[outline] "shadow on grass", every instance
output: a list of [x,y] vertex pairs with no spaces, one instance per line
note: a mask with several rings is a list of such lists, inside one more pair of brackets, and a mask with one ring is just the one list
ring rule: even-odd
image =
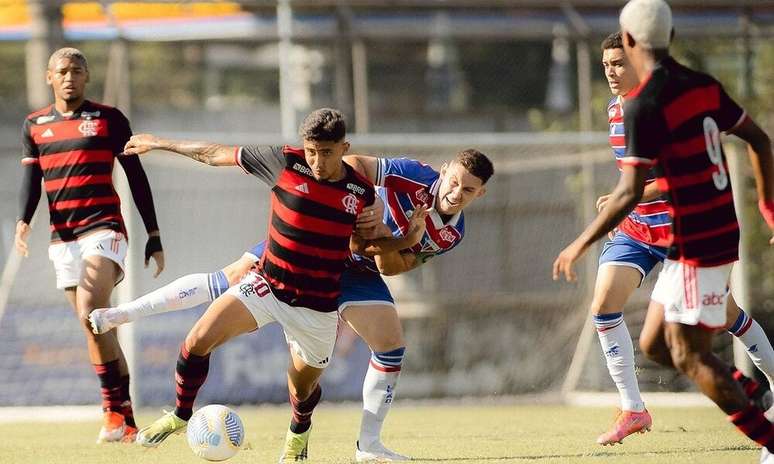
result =
[[665,455],[681,453],[706,453],[732,451],[755,451],[761,449],[754,446],[728,446],[726,447],[702,448],[683,448],[652,451],[614,452],[606,451],[586,453],[534,455],[490,456],[435,458],[430,458],[414,457],[411,461],[442,462],[490,461],[504,461],[509,460],[532,461],[538,461],[546,459],[560,459],[602,457],[640,456],[651,455]]

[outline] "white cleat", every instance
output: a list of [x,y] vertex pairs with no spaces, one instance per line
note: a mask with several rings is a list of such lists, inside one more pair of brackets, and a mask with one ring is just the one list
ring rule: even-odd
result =
[[88,319],[94,334],[104,334],[116,327],[122,324],[129,322],[129,316],[126,311],[116,308],[99,308],[94,310],[89,314]]
[[774,454],[770,453],[768,449],[766,447],[762,447],[760,459],[760,464],[774,464]]
[[381,442],[377,441],[364,450],[361,450],[359,442],[356,443],[355,462],[383,462],[408,461],[412,459],[412,458],[394,452],[386,448]]

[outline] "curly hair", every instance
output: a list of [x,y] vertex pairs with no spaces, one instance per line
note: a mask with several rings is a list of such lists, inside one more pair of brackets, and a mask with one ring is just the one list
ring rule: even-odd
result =
[[330,141],[337,142],[343,139],[346,134],[346,124],[343,116],[341,112],[335,109],[329,108],[322,108],[314,111],[305,117],[299,129],[299,134],[302,139],[314,141]]

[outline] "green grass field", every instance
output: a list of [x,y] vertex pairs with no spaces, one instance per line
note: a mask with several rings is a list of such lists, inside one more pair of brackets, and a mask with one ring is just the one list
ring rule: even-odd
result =
[[[483,463],[521,462],[528,463],[662,463],[741,464],[758,462],[759,450],[730,425],[720,411],[714,408],[653,408],[654,426],[652,432],[627,438],[622,445],[602,448],[594,443],[595,437],[609,425],[611,409],[501,404],[474,405],[467,403],[457,406],[452,402],[413,404],[405,401],[394,407],[385,427],[384,442],[398,452],[412,455],[418,462]],[[161,464],[205,462],[191,454],[183,435],[170,437],[158,449],[144,449],[135,445],[94,445],[99,422],[54,423],[0,424],[0,463]],[[360,415],[358,404],[342,406],[323,404],[316,411],[310,447],[310,463],[351,463]],[[276,463],[289,418],[289,408],[273,406],[261,407],[242,406],[237,409],[245,424],[247,446],[228,462],[233,463]],[[147,410],[138,416],[140,425],[157,418],[158,412]]]

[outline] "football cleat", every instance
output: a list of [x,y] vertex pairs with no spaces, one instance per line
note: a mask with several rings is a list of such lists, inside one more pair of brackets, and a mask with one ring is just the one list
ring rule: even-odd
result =
[[170,435],[174,433],[180,433],[187,427],[187,421],[178,417],[172,412],[165,411],[165,414],[150,425],[139,430],[136,436],[136,442],[145,447],[156,447]]
[[601,435],[597,439],[597,443],[604,446],[609,445],[620,444],[624,438],[634,433],[644,433],[650,430],[652,425],[652,418],[647,410],[639,412],[619,410],[613,425],[609,431]]
[[383,462],[406,461],[412,460],[411,458],[392,451],[386,448],[381,442],[377,441],[372,444],[365,449],[361,449],[359,441],[356,443],[355,462]]
[[96,442],[98,444],[110,442],[118,442],[122,440],[126,428],[123,415],[119,413],[111,411],[105,411],[103,417],[103,425],[100,430]]
[[138,430],[136,427],[132,427],[126,424],[124,431],[124,433],[120,441],[123,443],[135,443]]
[[122,324],[129,322],[128,314],[125,311],[118,308],[99,308],[94,310],[89,314],[88,318],[93,334],[104,334],[116,327]]
[[298,434],[288,430],[283,451],[278,460],[279,464],[306,460],[308,456],[308,442],[311,430],[311,426],[308,430],[302,433]]

